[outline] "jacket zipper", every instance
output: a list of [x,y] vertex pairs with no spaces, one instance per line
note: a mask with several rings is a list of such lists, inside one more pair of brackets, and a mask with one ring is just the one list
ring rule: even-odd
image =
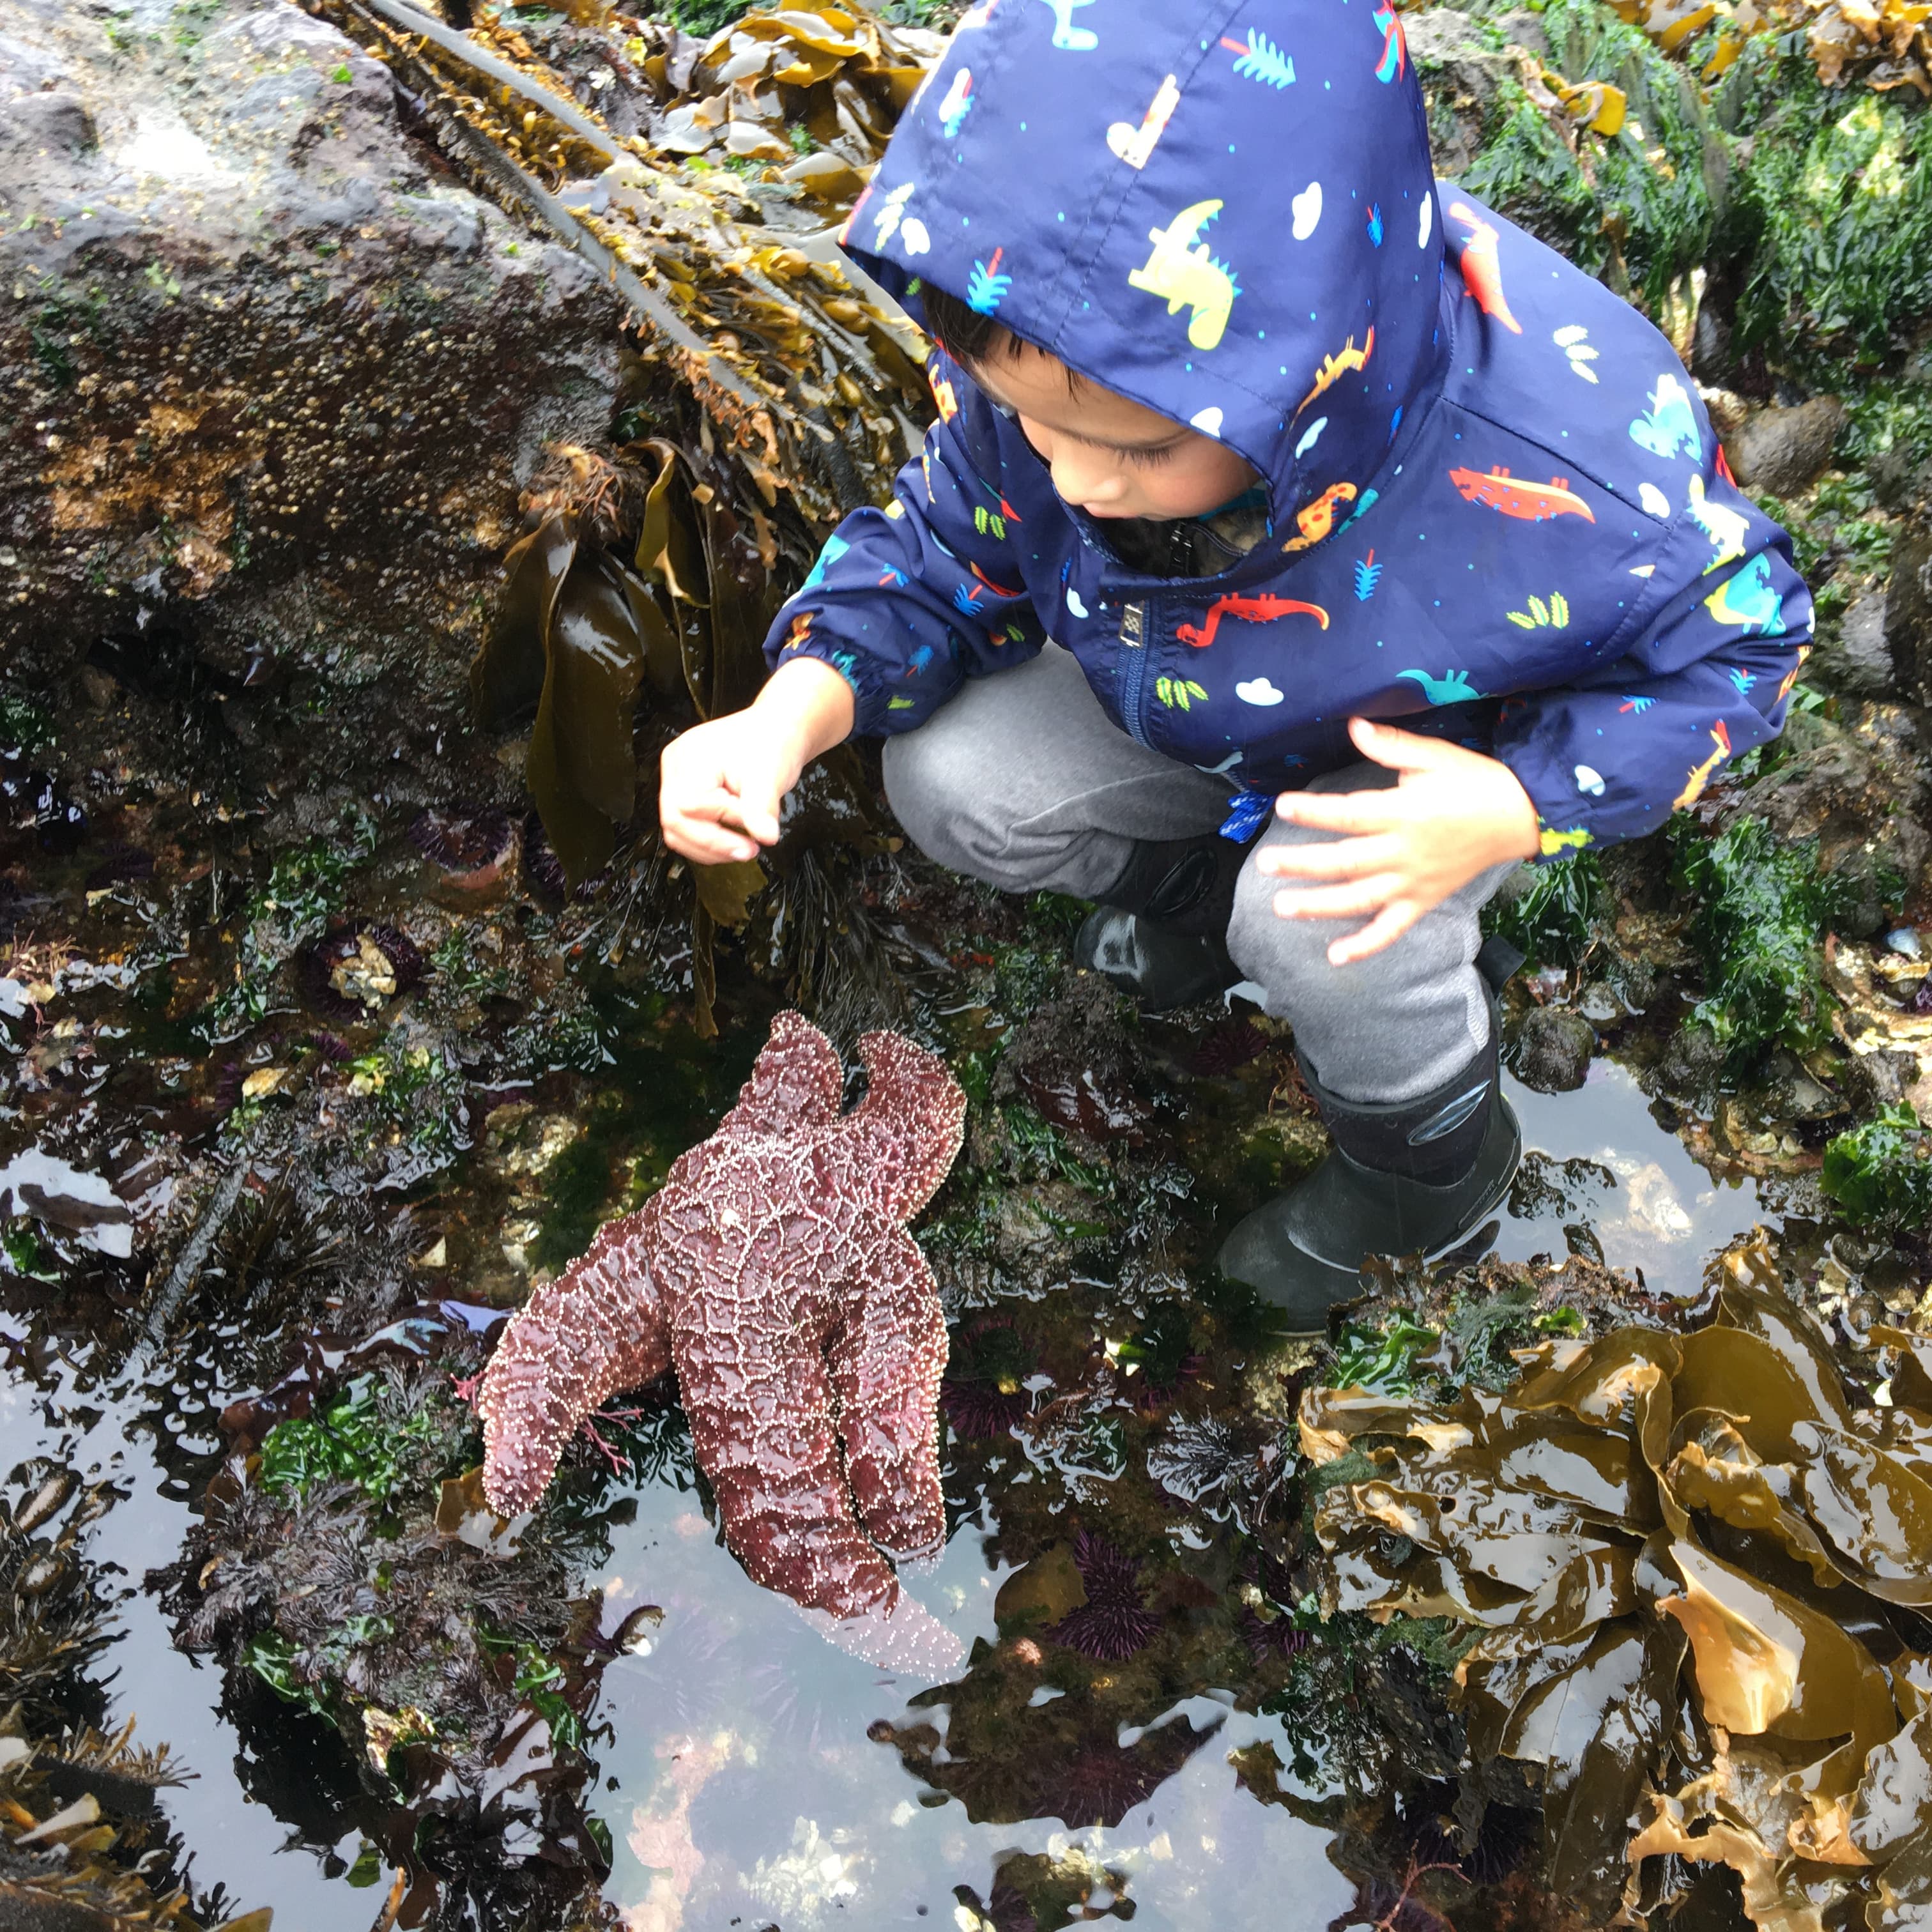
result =
[[1119,634],[1120,652],[1118,682],[1122,721],[1130,736],[1139,745],[1149,746],[1144,729],[1144,692],[1147,662],[1145,604],[1130,602],[1124,606]]

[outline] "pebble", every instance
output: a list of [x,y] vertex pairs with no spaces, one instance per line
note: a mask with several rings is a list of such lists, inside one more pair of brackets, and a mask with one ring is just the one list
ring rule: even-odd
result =
[[1886,944],[1890,950],[1907,958],[1916,960],[1922,956],[1922,945],[1918,933],[1912,928],[1900,927],[1886,934]]

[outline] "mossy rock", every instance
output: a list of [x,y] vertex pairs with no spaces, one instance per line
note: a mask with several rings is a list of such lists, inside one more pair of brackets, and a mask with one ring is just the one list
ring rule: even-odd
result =
[[[1480,0],[1466,10],[1498,52],[1514,40],[1540,39],[1549,66],[1572,83],[1606,81],[1626,94],[1629,118],[1612,137],[1581,130],[1574,152],[1551,115],[1526,89],[1516,57],[1490,68],[1494,84],[1482,109],[1479,152],[1460,176],[1461,184],[1654,316],[1661,313],[1673,284],[1703,261],[1730,196],[1730,149],[1688,75],[1598,0],[1552,0],[1530,20],[1496,0]],[[1432,58],[1426,33],[1417,59],[1439,142],[1454,104],[1444,99],[1442,83],[1467,65]]]
[[1748,256],[1749,267],[1736,313],[1738,348],[1774,346],[1782,362],[1798,346],[1812,358],[1845,357],[1874,365],[1909,347],[1914,328],[1932,314],[1932,118],[1922,101],[1857,88],[1826,88],[1808,55],[1779,36],[1754,39],[1718,93],[1714,109],[1721,124],[1750,140],[1736,194],[1737,224],[1721,237],[1722,252]]

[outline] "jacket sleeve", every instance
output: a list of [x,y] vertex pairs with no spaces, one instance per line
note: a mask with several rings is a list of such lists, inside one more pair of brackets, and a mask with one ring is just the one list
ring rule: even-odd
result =
[[1526,788],[1538,813],[1543,860],[1646,835],[1696,800],[1718,769],[1780,732],[1790,692],[1810,646],[1812,600],[1791,562],[1789,538],[1773,525],[1769,540],[1730,567],[1722,562],[1682,586],[1636,646],[1562,688],[1521,694],[1502,706],[1493,748]]
[[923,452],[899,472],[890,504],[850,514],[830,538],[805,584],[779,611],[764,648],[771,668],[796,656],[816,658],[842,673],[856,694],[856,734],[884,736],[917,728],[958,690],[964,677],[986,674],[1036,656],[1046,638],[1019,569],[1010,524],[1017,520],[999,488],[985,477],[1000,475],[1001,437],[1012,434],[957,365],[936,351],[927,370],[940,414],[928,432]]

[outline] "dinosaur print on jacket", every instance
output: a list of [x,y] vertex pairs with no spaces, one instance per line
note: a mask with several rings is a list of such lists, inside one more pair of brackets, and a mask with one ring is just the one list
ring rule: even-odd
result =
[[1401,679],[1413,681],[1422,692],[1432,706],[1479,700],[1483,694],[1474,688],[1466,670],[1448,670],[1440,679],[1418,669],[1408,669],[1396,674]]
[[1291,554],[1309,548],[1325,539],[1334,529],[1336,510],[1340,504],[1354,500],[1357,486],[1345,481],[1329,486],[1316,501],[1304,506],[1296,515],[1299,536],[1284,543],[1282,550]]
[[1538,523],[1566,514],[1574,514],[1594,524],[1596,519],[1587,502],[1569,489],[1568,478],[1554,477],[1547,485],[1513,478],[1507,469],[1496,466],[1485,476],[1460,466],[1450,470],[1450,479],[1467,501],[1493,508],[1508,517]]
[[1186,305],[1192,311],[1188,339],[1196,348],[1208,351],[1220,345],[1240,290],[1229,269],[1214,258],[1199,234],[1220,213],[1224,204],[1220,199],[1198,202],[1183,209],[1168,226],[1148,231],[1152,250],[1144,264],[1127,275],[1129,286],[1166,298],[1170,316]]
[[1729,562],[1744,556],[1750,527],[1749,517],[1707,495],[1701,475],[1690,478],[1687,508],[1688,514],[1700,527],[1713,546],[1713,558],[1705,567],[1706,575]]
[[1054,14],[1055,25],[1052,44],[1058,50],[1090,52],[1099,46],[1099,36],[1093,30],[1074,25],[1072,16],[1076,9],[1094,4],[1094,0],[1041,0]]
[[1484,311],[1514,333],[1521,334],[1522,326],[1511,312],[1502,286],[1498,249],[1499,230],[1462,200],[1451,204],[1448,214],[1468,227],[1471,232],[1457,263],[1468,291]]
[[1108,144],[1112,153],[1138,170],[1145,166],[1181,98],[1175,75],[1167,75],[1138,128],[1125,121],[1111,123],[1107,132]]
[[1375,8],[1372,17],[1373,26],[1384,35],[1383,53],[1375,70],[1376,79],[1385,84],[1397,80],[1405,71],[1406,62],[1406,32],[1400,16],[1391,0]]
[[1297,418],[1344,374],[1364,370],[1374,349],[1375,331],[1372,325],[1370,326],[1362,348],[1356,349],[1352,333],[1347,338],[1342,351],[1324,357],[1318,370],[1314,384],[1298,405],[1293,414]]
[[1716,748],[1710,757],[1690,770],[1685,787],[1672,801],[1674,808],[1681,810],[1688,808],[1701,796],[1716,769],[1731,755],[1731,741],[1724,721],[1720,719],[1712,726],[1709,734]]
[[1781,598],[1771,585],[1768,560],[1760,555],[1743,566],[1705,599],[1706,606],[1720,624],[1734,625],[1768,636],[1778,634],[1783,628]]
[[1212,643],[1223,614],[1252,622],[1268,622],[1294,614],[1316,616],[1324,631],[1329,628],[1328,611],[1317,604],[1270,594],[1255,596],[1225,596],[1216,599],[1208,610],[1203,625],[1198,628],[1184,623],[1177,628],[1176,635],[1181,641],[1196,648],[1204,648]]
[[1677,376],[1667,371],[1660,376],[1649,398],[1650,408],[1629,424],[1631,440],[1660,458],[1686,456],[1694,462],[1702,461],[1702,437],[1688,393]]
[[[1205,14],[1159,0],[999,0],[975,8],[899,122],[848,232],[846,254],[922,323],[929,292],[974,299],[1080,377],[1216,441],[1252,470],[1251,486],[1179,536],[1174,555],[1218,559],[1210,578],[1167,573],[1165,547],[1130,540],[1100,506],[1064,500],[1026,434],[942,343],[928,367],[946,408],[883,506],[854,508],[838,526],[848,548],[784,606],[766,648],[772,659],[807,616],[796,648],[848,677],[860,735],[921,730],[964,688],[1054,647],[1078,664],[1101,718],[1175,770],[1234,773],[1263,820],[1275,794],[1354,761],[1348,718],[1381,719],[1496,757],[1522,785],[1538,816],[1540,863],[1654,831],[1724,725],[1732,763],[1781,730],[1811,608],[1785,535],[1736,490],[1675,350],[1634,307],[1464,188],[1435,180],[1421,84],[1393,0],[1242,0]],[[954,140],[940,110],[965,66],[972,106]]]

